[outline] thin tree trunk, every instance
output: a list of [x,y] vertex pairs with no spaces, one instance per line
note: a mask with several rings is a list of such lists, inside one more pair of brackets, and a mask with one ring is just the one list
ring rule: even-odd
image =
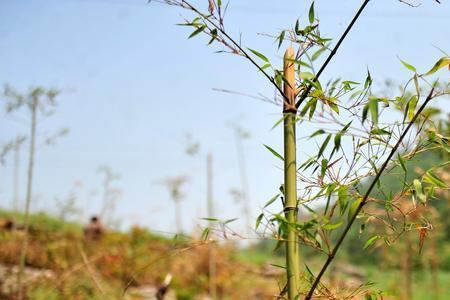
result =
[[[102,220],[102,222],[105,222],[107,214],[108,210],[109,201],[110,195],[110,190],[109,183],[107,180],[104,184],[103,190],[103,194],[102,207],[100,215],[100,220]],[[108,176],[107,174],[106,176]],[[107,223],[103,223],[105,224]]]
[[176,228],[176,232],[177,234],[181,234],[182,232],[181,212],[181,201],[178,199],[176,199],[174,200],[175,204],[175,208]]
[[404,300],[411,300],[413,299],[412,290],[412,266],[411,241],[410,241],[408,236],[406,236],[405,239],[405,249],[403,259],[403,266],[404,288]]
[[29,217],[31,201],[32,193],[33,175],[35,148],[36,125],[37,119],[37,113],[38,99],[34,96],[31,109],[31,118],[32,116],[30,139],[29,159],[27,179],[27,187],[25,204],[24,221],[24,234],[20,254],[19,268],[17,280],[18,284],[18,300],[24,300],[23,281],[24,271],[28,246]]
[[[294,59],[294,51],[291,47],[286,50],[284,58],[284,76],[287,82],[284,83],[284,92],[289,99],[289,103],[285,103],[283,108],[284,118],[284,175],[285,205],[284,209],[286,218],[290,224],[297,222],[298,209],[297,204],[297,186],[296,153],[296,144],[295,121],[296,112],[295,105],[295,70],[293,61]],[[299,249],[298,239],[295,229],[289,225],[286,230],[286,264],[288,292],[288,299],[291,300],[297,299],[299,291],[300,272]]]
[[440,289],[439,278],[439,258],[438,253],[436,247],[436,243],[435,241],[432,237],[430,240],[430,246],[431,254],[429,260],[430,267],[431,279],[432,284],[431,285],[433,293],[433,299],[435,300],[439,300]]
[[19,172],[20,152],[20,148],[19,139],[17,139],[16,143],[17,143],[14,149],[14,157],[13,182],[13,204],[12,202],[13,211],[17,211],[19,206]]
[[243,202],[244,213],[245,217],[246,229],[245,233],[248,235],[250,234],[251,222],[249,203],[248,186],[246,168],[244,150],[243,145],[242,138],[241,134],[237,128],[235,129],[236,141],[236,145],[238,157],[239,170],[240,174],[241,186],[241,198]]
[[[209,244],[208,255],[209,253],[209,292],[210,296],[213,300],[217,299],[216,276],[216,268],[215,249],[214,244]],[[213,178],[212,159],[212,155],[209,153],[207,156],[207,203],[208,217],[213,218],[215,217],[214,213],[213,192]],[[212,226],[212,222],[210,222],[210,226]]]

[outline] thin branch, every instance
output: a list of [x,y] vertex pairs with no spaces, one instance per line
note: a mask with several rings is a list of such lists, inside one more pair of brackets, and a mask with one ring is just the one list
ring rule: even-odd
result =
[[[318,81],[321,75],[333,57],[337,52],[337,51],[349,32],[360,16],[363,11],[366,7],[370,0],[365,0],[347,27],[343,34],[340,38],[338,42],[330,53],[326,60],[319,70],[316,76],[314,77],[313,82],[314,83]],[[300,98],[297,102],[295,106],[298,108],[308,96],[313,86],[314,85],[310,83],[306,89],[302,94]]]
[[234,45],[242,54],[246,58],[273,84],[277,90],[284,99],[284,103],[285,102],[289,103],[289,100],[283,91],[280,86],[278,86],[273,78],[263,69],[259,65],[242,47],[239,43],[234,40],[223,28],[210,20],[207,16],[202,13],[195,7],[188,2],[184,0],[180,1],[186,5],[189,9],[193,11],[214,27]]
[[387,167],[390,161],[400,146],[403,140],[413,126],[416,120],[430,101],[433,99],[434,88],[432,88],[429,94],[419,109],[416,113],[411,121],[403,132],[396,144],[393,148],[381,167],[375,177],[357,208],[344,230],[320,271],[318,275],[315,279],[305,299],[306,300],[310,300],[315,290],[321,279],[328,267],[335,257],[336,254],[347,235],[350,229],[355,221],[357,216],[365,204],[366,204],[370,194],[384,171]]

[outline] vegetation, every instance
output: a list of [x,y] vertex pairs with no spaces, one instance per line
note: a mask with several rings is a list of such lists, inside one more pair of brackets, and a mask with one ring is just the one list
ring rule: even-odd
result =
[[[4,163],[8,153],[15,151],[13,210],[0,210],[0,297],[17,300],[34,299],[195,299],[359,299],[372,300],[394,298],[407,300],[430,299],[446,299],[450,282],[450,123],[438,108],[435,102],[450,95],[450,82],[439,77],[450,70],[450,55],[444,52],[439,60],[425,59],[430,66],[422,70],[399,58],[398,67],[408,70],[410,76],[395,89],[391,84],[386,91],[376,89],[369,68],[363,78],[344,79],[337,73],[325,82],[322,75],[368,7],[370,0],[364,0],[341,35],[336,40],[323,34],[314,1],[310,3],[306,18],[299,19],[285,29],[271,35],[279,50],[286,48],[281,62],[261,51],[244,45],[245,41],[232,35],[224,25],[228,5],[219,0],[208,0],[205,7],[183,0],[154,1],[183,9],[190,14],[181,25],[190,30],[188,38],[206,36],[208,45],[241,58],[250,64],[276,93],[273,99],[263,98],[276,106],[280,119],[272,126],[283,138],[283,147],[263,144],[283,170],[283,182],[273,182],[274,195],[261,207],[251,207],[242,140],[248,137],[239,126],[234,126],[238,153],[241,187],[234,195],[243,202],[246,230],[234,230],[233,225],[237,218],[222,220],[218,216],[214,202],[212,152],[202,154],[206,159],[204,201],[208,216],[202,219],[207,227],[189,234],[183,227],[185,188],[192,183],[190,174],[167,177],[162,181],[174,205],[174,237],[163,236],[136,226],[123,231],[113,227],[116,203],[122,191],[112,186],[119,176],[107,165],[97,168],[102,177],[102,201],[98,216],[93,216],[88,226],[74,222],[68,217],[78,212],[75,192],[57,201],[58,216],[52,216],[49,212],[31,213],[39,121],[53,114],[58,93],[55,89],[33,88],[23,94],[6,85],[2,97],[7,115],[24,111],[29,122],[29,135],[19,135],[5,145],[0,153],[0,162]],[[28,147],[27,185],[23,210],[19,210],[18,164],[21,145],[26,143]],[[189,141],[186,153],[193,156],[199,152],[199,144]],[[249,227],[251,214],[258,214],[252,234]],[[48,144],[68,132],[64,130],[44,141]],[[299,148],[314,149],[300,153]],[[171,159],[161,165],[168,168]]]
[[[274,126],[283,123],[284,151],[281,155],[274,148],[265,145],[269,151],[284,162],[284,181],[278,194],[268,201],[256,222],[256,229],[264,227],[264,231],[270,231],[268,237],[278,240],[277,248],[286,244],[286,286],[280,290],[279,297],[286,297],[290,300],[300,299],[303,295],[305,300],[317,297],[332,297],[330,290],[323,282],[323,277],[334,261],[353,228],[362,220],[361,232],[371,225],[384,227],[388,233],[371,235],[362,247],[366,249],[382,239],[388,246],[396,242],[402,234],[414,229],[419,231],[421,248],[425,238],[432,226],[426,217],[416,216],[422,210],[429,210],[427,203],[438,189],[448,189],[447,185],[435,172],[445,170],[447,162],[427,169],[421,177],[408,181],[407,163],[419,154],[432,151],[438,148],[448,152],[448,136],[436,127],[432,119],[435,110],[428,107],[432,100],[450,94],[450,83],[439,84],[439,80],[433,77],[440,69],[450,66],[450,58],[447,54],[436,62],[428,71],[421,73],[412,65],[400,59],[401,64],[412,72],[412,76],[402,87],[398,95],[387,97],[373,91],[372,86],[373,80],[369,71],[363,83],[338,78],[322,84],[320,77],[366,8],[369,0],[364,1],[336,43],[332,46],[332,39],[321,34],[319,21],[316,16],[314,2],[310,5],[307,23],[297,20],[292,29],[285,29],[274,37],[279,49],[286,41],[292,45],[285,51],[283,69],[278,69],[266,55],[257,50],[243,46],[242,39],[233,38],[225,26],[225,15],[228,5],[216,0],[209,1],[207,10],[189,1],[163,0],[165,4],[181,8],[193,14],[192,19],[186,19],[182,25],[193,29],[188,38],[203,34],[209,38],[208,45],[219,44],[227,52],[245,58],[277,91],[274,103],[283,105],[282,116]],[[322,126],[308,137],[316,141],[325,135],[318,150],[297,167],[296,126],[302,127],[306,123],[315,123]],[[318,255],[325,254],[326,258],[316,274],[306,263],[307,279],[301,278],[299,242],[314,249]],[[390,192],[380,184],[385,173],[390,173],[398,166],[402,171],[401,188]],[[267,208],[280,197],[284,211],[273,213]],[[365,297],[372,300],[383,296],[376,291],[364,291]],[[298,218],[298,208],[304,208],[309,214],[302,222]],[[326,56],[316,73],[315,63],[322,55]],[[407,254],[405,272],[410,274],[411,260]],[[348,293],[347,298],[353,297],[360,291],[358,287]],[[389,115],[399,111],[403,114],[393,120]],[[318,210],[313,207],[317,202],[326,204]],[[406,283],[405,291],[411,290],[411,283]],[[413,298],[410,292],[406,292],[405,299]],[[404,250],[410,252],[409,241]],[[412,197],[412,204],[405,202]],[[343,141],[352,146],[346,148]],[[403,221],[398,221],[399,215],[403,217]]]

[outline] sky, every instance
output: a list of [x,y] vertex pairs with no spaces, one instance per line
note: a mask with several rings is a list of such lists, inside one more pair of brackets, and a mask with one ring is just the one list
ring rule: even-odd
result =
[[[214,91],[214,87],[273,97],[275,91],[249,63],[240,57],[214,53],[222,48],[218,45],[206,46],[208,40],[203,36],[187,40],[190,30],[175,25],[190,15],[173,7],[139,0],[32,0],[4,1],[0,3],[0,84],[8,84],[24,93],[31,87],[57,88],[60,92],[56,113],[38,124],[38,136],[40,140],[66,126],[71,132],[53,146],[39,145],[36,156],[35,177],[32,208],[36,211],[56,212],[55,198],[63,198],[72,191],[76,192],[78,205],[85,212],[83,221],[91,214],[98,213],[101,204],[102,180],[97,168],[105,164],[121,177],[112,185],[122,191],[115,213],[123,228],[138,224],[163,233],[175,233],[174,208],[168,190],[162,183],[165,178],[183,175],[190,178],[184,189],[185,197],[182,202],[184,231],[193,231],[206,215],[206,153],[212,153],[214,164],[214,193],[216,216],[222,219],[240,218],[234,226],[239,231],[243,230],[242,204],[233,199],[229,191],[240,187],[239,171],[235,137],[231,124],[238,124],[251,133],[251,138],[243,141],[249,185],[249,198],[255,218],[266,201],[276,194],[282,180],[281,163],[262,146],[267,144],[278,150],[282,149],[281,128],[270,129],[280,117],[280,107],[250,98]],[[371,1],[324,74],[323,79],[340,77],[362,82],[368,69],[379,84],[388,79],[403,83],[411,74],[399,62],[400,57],[424,72],[443,55],[438,48],[450,53],[450,3],[444,0],[440,5],[431,0],[423,0],[420,6],[414,8],[393,0]],[[230,1],[225,26],[232,36],[241,38],[243,46],[259,50],[280,66],[282,54],[273,40],[265,36],[293,26],[297,18],[306,21],[309,1],[264,1]],[[321,20],[321,34],[337,38],[342,32],[362,1],[352,0],[332,1],[316,0],[316,14]],[[0,121],[0,144],[4,144],[18,134],[28,134],[29,118],[25,112],[9,116],[2,110]],[[4,166],[0,167],[0,207],[11,208],[12,190],[12,156],[8,156]],[[298,152],[300,159],[317,150],[317,142],[309,141],[302,144]],[[187,134],[201,145],[197,156],[186,155]],[[25,196],[26,154],[24,150],[21,155],[21,198]],[[314,128],[297,129],[300,137]],[[204,7],[208,1],[192,1]]]

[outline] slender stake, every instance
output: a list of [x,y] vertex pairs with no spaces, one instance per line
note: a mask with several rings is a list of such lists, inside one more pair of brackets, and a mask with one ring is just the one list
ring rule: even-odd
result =
[[26,255],[28,246],[29,216],[30,207],[32,194],[33,172],[34,165],[35,147],[36,126],[37,118],[38,100],[37,96],[33,96],[33,100],[31,104],[31,116],[32,120],[31,125],[30,141],[29,156],[27,186],[25,207],[24,218],[24,234],[20,254],[19,269],[17,278],[18,288],[18,300],[24,300],[23,285],[23,278],[26,259]]
[[[284,209],[286,218],[290,224],[296,223],[298,214],[297,199],[296,147],[295,117],[296,115],[295,105],[295,81],[294,50],[290,46],[285,52],[284,61],[284,76],[287,80],[284,84],[284,92],[290,101],[283,107],[284,119],[284,175],[285,205]],[[299,291],[300,275],[300,266],[298,238],[295,229],[289,225],[286,234],[286,266],[287,274],[288,296],[289,300],[297,299]]]
[[16,144],[14,148],[14,157],[13,182],[13,211],[17,211],[19,206],[19,173],[20,153],[20,148],[21,146],[19,138],[16,139]]
[[236,146],[238,157],[239,170],[240,174],[241,188],[241,200],[243,201],[243,205],[245,217],[246,227],[245,232],[249,238],[250,234],[251,224],[250,208],[249,207],[249,198],[248,185],[246,167],[244,150],[243,143],[243,136],[240,128],[236,126],[235,130],[236,142]]
[[176,233],[178,234],[182,234],[183,228],[182,230],[181,212],[181,199],[174,199],[175,206],[176,228]]
[[[213,218],[215,217],[214,213],[213,192],[213,178],[212,159],[212,155],[209,153],[207,156],[207,201],[208,217]],[[216,276],[216,265],[214,244],[212,242],[209,246],[209,289],[210,298],[214,300],[217,299]],[[212,226],[212,222],[210,222],[210,226]]]
[[332,261],[333,261],[339,249],[356,219],[357,216],[361,210],[365,205],[373,189],[383,173],[387,167],[393,156],[397,151],[403,141],[405,137],[413,126],[415,122],[430,101],[433,99],[434,87],[433,87],[427,97],[403,132],[395,145],[392,149],[387,158],[381,166],[363,197],[353,216],[351,218],[338,240],[318,274],[313,283],[305,299],[306,300],[310,300],[322,277]]

